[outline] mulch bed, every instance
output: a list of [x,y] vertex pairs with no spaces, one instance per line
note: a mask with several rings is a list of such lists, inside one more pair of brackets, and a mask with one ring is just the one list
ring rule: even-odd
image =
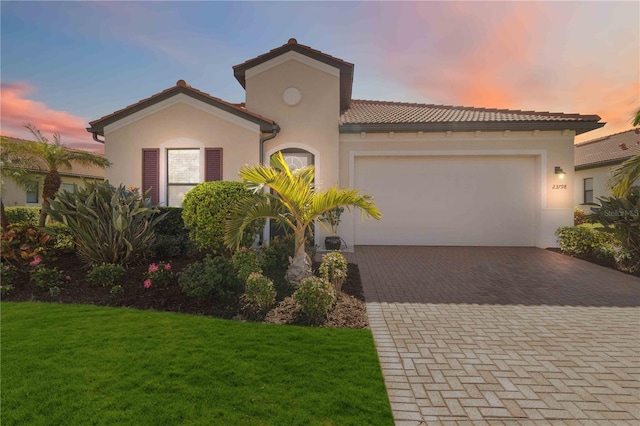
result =
[[[290,297],[286,298],[267,315],[246,315],[238,301],[223,303],[213,298],[193,299],[182,293],[176,281],[166,286],[153,285],[149,290],[143,287],[144,276],[149,264],[129,267],[120,282],[124,291],[119,294],[110,294],[110,289],[92,284],[86,279],[87,271],[75,255],[69,253],[58,256],[54,262],[49,262],[47,266],[56,267],[72,278],[69,282],[61,286],[59,295],[51,296],[48,291],[36,286],[27,275],[19,274],[13,282],[14,289],[8,294],[2,297],[2,301],[35,301],[59,303],[85,304],[186,313],[229,319],[262,321],[279,324],[311,325],[297,310]],[[347,281],[343,284],[343,292],[339,295],[337,304],[324,323],[314,325],[330,327],[351,328],[368,328],[368,323],[358,265],[349,264]],[[173,271],[180,272],[189,264],[197,260],[195,257],[169,260]]]

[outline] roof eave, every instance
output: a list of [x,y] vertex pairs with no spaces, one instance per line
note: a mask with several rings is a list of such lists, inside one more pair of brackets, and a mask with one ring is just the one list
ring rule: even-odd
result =
[[632,155],[630,156],[617,159],[603,161],[578,165],[574,166],[576,171],[603,167],[618,165],[634,156]]
[[262,132],[271,132],[275,123],[263,120],[248,113],[244,113],[224,103],[218,102],[187,87],[181,86],[175,86],[175,87],[145,102],[125,110],[120,113],[101,120],[97,120],[89,123],[91,126],[85,129],[89,132],[104,136],[104,128],[109,125],[146,108],[181,93],[207,104],[212,105],[222,110],[250,121],[259,125]]
[[340,125],[340,133],[354,133],[369,132],[374,133],[397,132],[442,132],[451,131],[462,132],[485,131],[516,131],[573,130],[578,135],[604,126],[607,123],[589,122],[571,122],[563,121],[561,122],[446,122],[424,123],[350,123]]

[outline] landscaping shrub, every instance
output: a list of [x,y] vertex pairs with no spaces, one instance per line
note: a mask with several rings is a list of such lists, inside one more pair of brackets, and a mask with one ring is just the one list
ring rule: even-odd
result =
[[52,248],[54,242],[50,235],[30,225],[26,224],[24,225],[10,226],[2,235],[0,243],[0,250],[3,263],[8,263],[14,266],[19,270],[23,270],[28,265],[36,259],[41,259],[47,256]]
[[562,227],[555,232],[561,249],[564,253],[596,261],[605,265],[612,266],[616,264],[616,258],[620,253],[622,248],[620,243],[615,236],[610,233],[598,230],[586,225]]
[[154,229],[156,234],[155,252],[157,257],[166,258],[189,255],[197,250],[197,246],[189,237],[189,231],[185,226],[182,217],[182,208],[176,207],[158,207],[159,212],[158,215],[164,215],[162,221],[157,224]]
[[246,282],[249,276],[253,273],[262,273],[262,261],[259,252],[253,249],[241,248],[233,254],[231,261],[237,273],[238,278],[242,283]]
[[601,207],[592,208],[592,215],[590,215],[590,220],[603,224],[605,228],[613,233],[623,248],[625,252],[624,256],[619,256],[619,262],[621,267],[634,274],[640,272],[640,187],[634,187],[629,190],[627,195],[623,197],[606,197],[599,199]]
[[575,207],[574,210],[574,225],[577,226],[582,224],[587,223],[587,213],[579,208]]
[[157,285],[162,285],[166,286],[168,284],[173,280],[174,276],[173,272],[171,268],[171,264],[160,261],[158,264],[154,263],[150,264],[145,274],[144,287],[149,289],[154,283]]
[[300,310],[307,318],[316,323],[326,316],[328,312],[332,309],[337,299],[335,291],[332,284],[322,278],[316,277],[310,277],[303,280],[297,290],[294,292],[293,297]]
[[66,224],[57,222],[52,222],[42,229],[53,238],[53,248],[55,252],[62,253],[71,253],[75,251],[75,246],[72,233]]
[[348,263],[344,256],[338,252],[331,252],[322,256],[322,262],[319,268],[320,276],[333,285],[336,292],[340,292],[343,284],[346,279]]
[[122,265],[109,263],[103,263],[98,265],[93,265],[87,274],[87,279],[90,283],[106,287],[113,287],[122,277],[125,274],[126,270]]
[[13,285],[14,279],[16,278],[17,270],[13,265],[4,263],[0,267],[0,295],[5,295],[9,293],[14,288]]
[[241,289],[241,284],[236,275],[235,269],[229,260],[219,256],[217,257],[208,257],[201,261],[188,265],[184,270],[179,279],[179,284],[182,290],[188,297],[201,298],[212,296],[221,300],[229,300],[240,293]]
[[7,219],[11,225],[30,225],[34,226],[38,224],[40,212],[41,207],[37,206],[15,206],[13,207],[6,207],[5,212]]
[[276,292],[272,281],[260,273],[254,272],[247,277],[245,288],[245,302],[252,306],[256,312],[264,312],[266,311],[275,305]]
[[144,261],[152,252],[156,236],[153,228],[164,218],[152,204],[150,199],[144,197],[136,190],[130,190],[121,185],[117,189],[107,182],[88,182],[73,193],[62,191],[45,209],[53,219],[67,224],[74,239],[79,256],[89,264],[109,263],[125,265]]
[[44,289],[48,289],[51,296],[56,296],[59,294],[60,290],[59,286],[63,284],[63,273],[53,266],[53,268],[49,268],[42,265],[38,265],[31,270],[30,275],[31,280],[35,283],[35,285]]
[[[224,243],[225,223],[229,216],[231,210],[243,198],[253,194],[243,183],[228,181],[213,181],[199,184],[187,193],[183,200],[183,210],[182,215],[185,225],[189,230],[191,239],[196,242],[200,249],[207,250],[216,255],[231,256],[232,251],[227,248]],[[251,246],[257,235],[263,230],[265,220],[253,222],[245,231],[240,245],[246,247]]]
[[273,238],[268,246],[263,246],[262,250],[263,256],[263,274],[273,281],[278,295],[278,299],[281,300],[292,293],[293,289],[286,279],[286,274],[289,263],[289,258],[293,256],[294,252],[294,240],[293,236],[286,236],[284,237],[277,237]]

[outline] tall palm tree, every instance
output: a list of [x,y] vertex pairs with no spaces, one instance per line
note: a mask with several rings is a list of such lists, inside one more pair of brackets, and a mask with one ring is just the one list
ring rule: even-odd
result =
[[[7,139],[1,140],[2,156],[8,159],[6,172],[24,170],[26,165],[30,173],[45,173],[42,196],[43,207],[49,205],[50,200],[54,199],[61,185],[60,171],[71,170],[73,164],[88,166],[108,167],[111,163],[102,156],[88,152],[66,148],[62,143],[59,134],[54,134],[52,143],[36,128],[30,124],[24,125],[35,137],[36,141],[19,142]],[[47,214],[44,208],[40,211],[39,226],[44,226]]]
[[[314,165],[291,171],[280,151],[271,157],[270,168],[263,165],[244,166],[240,169],[239,176],[255,193],[255,197],[248,197],[237,204],[226,224],[225,241],[229,248],[237,248],[240,244],[243,232],[253,221],[261,219],[272,219],[293,230],[294,238],[294,255],[291,259],[287,274],[287,280],[296,286],[305,278],[311,275],[311,261],[305,250],[305,233],[312,222],[324,213],[340,206],[361,208],[362,217],[370,217],[379,221],[382,216],[369,194],[359,194],[357,190],[332,188],[324,191],[317,190],[314,185]],[[272,190],[263,195],[263,188],[268,188]]]

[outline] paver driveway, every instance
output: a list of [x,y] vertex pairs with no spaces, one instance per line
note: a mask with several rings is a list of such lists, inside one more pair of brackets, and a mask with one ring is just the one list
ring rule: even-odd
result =
[[454,422],[521,424],[638,424],[640,417],[640,279],[552,252],[534,248],[408,247],[358,246],[348,258],[359,265],[371,324],[396,423],[411,425]]

